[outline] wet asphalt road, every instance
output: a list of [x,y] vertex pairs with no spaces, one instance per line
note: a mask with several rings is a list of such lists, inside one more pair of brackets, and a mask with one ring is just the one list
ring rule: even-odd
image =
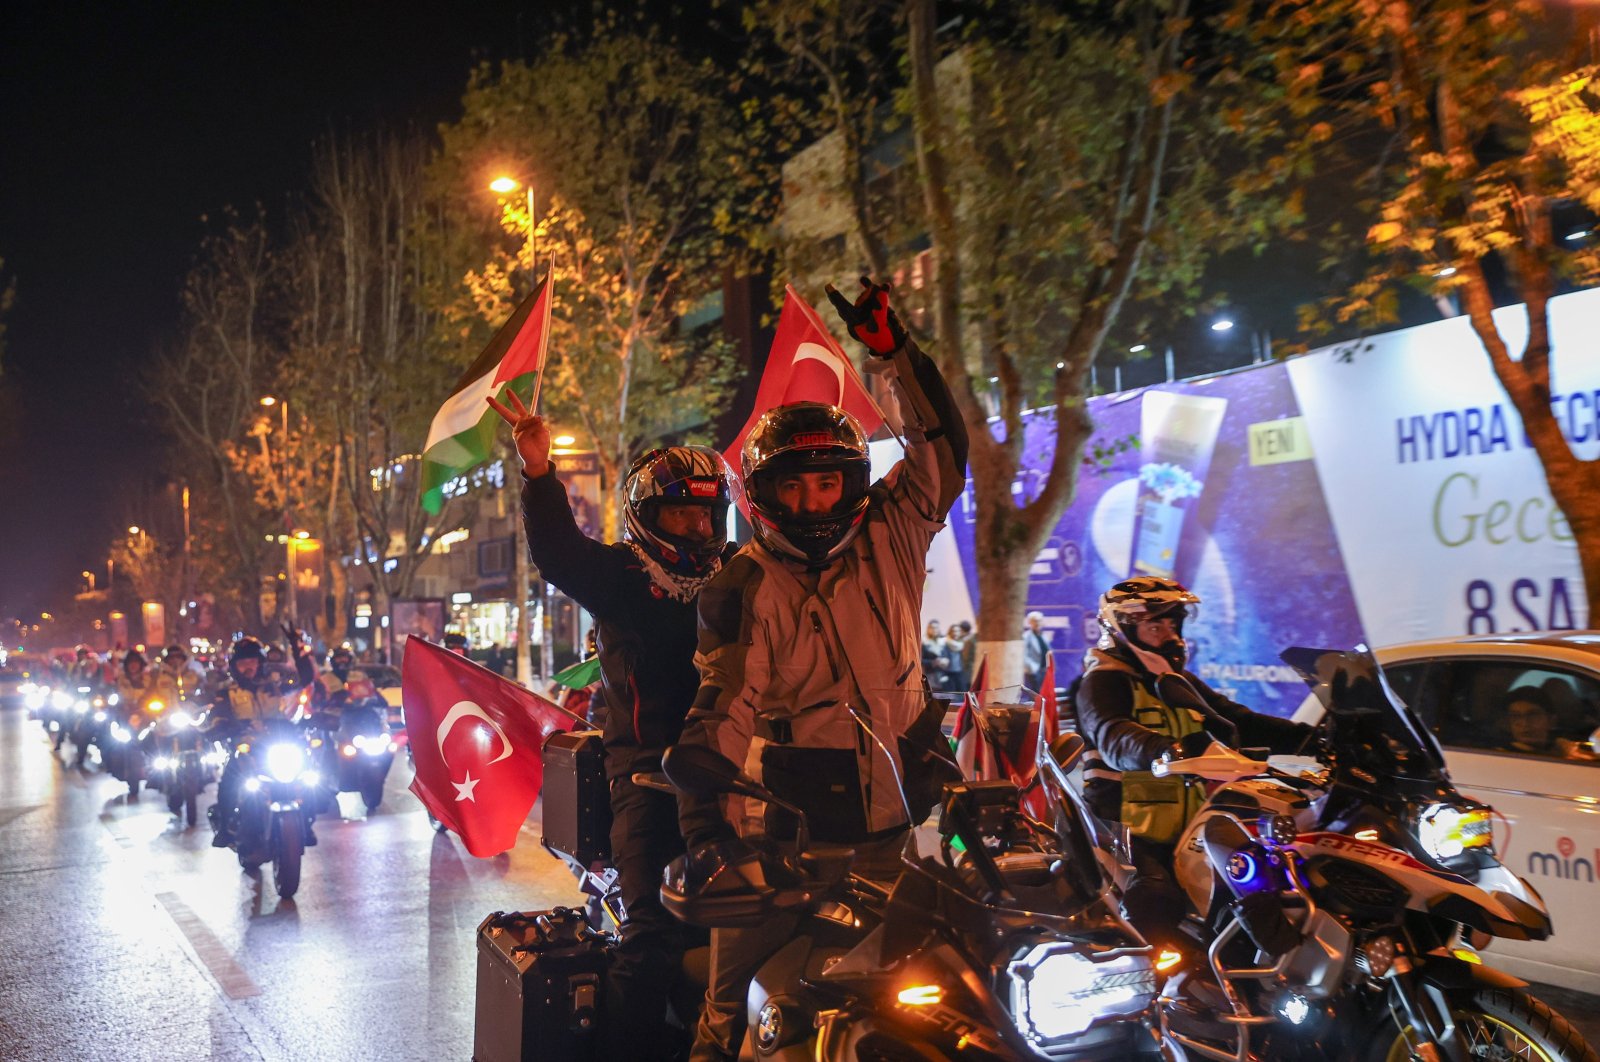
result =
[[343,795],[344,820],[318,818],[318,846],[306,852],[301,888],[292,902],[277,899],[270,874],[245,874],[231,851],[211,849],[209,828],[180,828],[157,793],[128,804],[125,786],[97,770],[75,771],[56,758],[41,727],[19,709],[0,709],[0,1060],[355,1060],[466,1059],[471,1056],[477,925],[489,911],[542,908],[580,901],[573,877],[538,845],[537,809],[515,851],[490,860],[473,859],[453,838],[435,834],[407,786],[411,777],[403,756],[395,762],[382,806],[368,818],[358,795]]

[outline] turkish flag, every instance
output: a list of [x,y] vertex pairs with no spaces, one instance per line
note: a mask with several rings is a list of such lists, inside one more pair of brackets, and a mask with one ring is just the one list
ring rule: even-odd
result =
[[731,467],[741,470],[740,455],[745,439],[763,413],[783,405],[809,401],[839,406],[856,417],[869,439],[885,421],[885,416],[866,389],[858,371],[808,302],[790,286],[786,286],[785,300],[751,414],[724,454]]
[[469,853],[482,859],[509,850],[516,843],[519,830],[540,794],[543,744],[553,732],[571,729],[578,721],[552,702],[487,669],[421,638],[411,637],[406,643],[403,667],[402,695],[407,733],[416,765],[411,790],[436,818],[461,837]]
[[1048,746],[1060,733],[1059,707],[1056,698],[1054,653],[1047,653],[1047,662],[1035,703],[1039,718],[1039,726],[1031,746],[1032,755],[1025,756],[1014,768],[1016,780],[1024,786],[1023,805],[1035,818],[1044,819],[1048,813],[1048,799],[1037,771],[1037,756],[1042,748],[1048,755]]

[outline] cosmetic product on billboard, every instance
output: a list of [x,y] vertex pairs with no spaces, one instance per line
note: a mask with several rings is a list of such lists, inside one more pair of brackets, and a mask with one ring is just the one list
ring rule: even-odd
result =
[[1133,573],[1170,577],[1176,572],[1178,550],[1186,509],[1196,504],[1204,485],[1227,404],[1227,399],[1151,390],[1143,396],[1141,410],[1141,461],[1131,569]]

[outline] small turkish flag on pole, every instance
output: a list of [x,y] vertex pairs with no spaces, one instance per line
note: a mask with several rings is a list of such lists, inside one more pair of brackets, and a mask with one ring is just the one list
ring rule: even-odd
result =
[[790,286],[786,286],[785,300],[751,414],[724,454],[731,467],[740,469],[740,454],[745,440],[759,418],[771,409],[797,402],[818,402],[841,407],[856,417],[869,439],[885,421],[885,415],[869,394],[853,361],[847,356],[808,302]]
[[1048,755],[1048,747],[1060,734],[1059,707],[1057,703],[1054,654],[1048,652],[1046,666],[1035,703],[1039,714],[1039,727],[1029,745],[1032,753],[1016,765],[1017,782],[1024,786],[1023,806],[1036,818],[1045,820],[1049,809],[1047,796],[1037,772],[1037,755]]
[[438,820],[461,837],[469,853],[482,859],[509,850],[517,842],[518,832],[538,797],[542,783],[542,749],[549,734],[586,724],[549,701],[503,677],[423,639],[412,637],[405,644],[402,692],[407,733],[415,762],[415,776],[410,789]]

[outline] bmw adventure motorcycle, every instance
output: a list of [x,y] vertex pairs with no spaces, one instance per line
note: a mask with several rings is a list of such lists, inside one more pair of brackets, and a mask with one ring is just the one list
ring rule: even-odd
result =
[[310,717],[311,745],[325,789],[325,806],[336,809],[336,793],[358,792],[369,812],[379,807],[382,801],[386,779],[399,747],[389,733],[386,708],[380,698],[377,705],[366,699],[348,701],[335,711],[317,712]]
[[811,851],[805,817],[712,750],[694,745],[669,748],[663,766],[673,784],[688,791],[738,794],[788,811],[799,823],[794,846],[727,844],[681,858],[669,867],[661,894],[664,904],[684,921],[711,926],[753,926],[783,915],[798,916],[798,929],[760,968],[747,997],[748,1037],[755,1059],[821,1060],[866,1058],[1079,1059],[1177,1056],[1164,1045],[1153,1013],[1157,982],[1149,947],[1119,913],[1080,802],[1065,787],[1065,774],[1083,746],[1076,735],[1065,735],[1046,758],[1054,765],[1055,823],[1043,823],[1026,815],[1017,786],[1005,780],[946,784],[939,819],[940,857],[905,855],[900,876],[890,891],[850,873],[851,853]]
[[1325,707],[1315,765],[1292,772],[1216,744],[1199,756],[1157,763],[1152,771],[1217,787],[1176,844],[1175,873],[1195,912],[1187,925],[1197,940],[1195,951],[1162,987],[1166,1026],[1191,1056],[1227,1060],[1280,1057],[1374,1060],[1516,1058],[1598,1061],[1595,1053],[1565,1019],[1526,991],[1526,984],[1485,964],[1478,951],[1495,937],[1544,940],[1553,927],[1539,894],[1498,860],[1492,843],[1491,810],[1455,790],[1434,737],[1389,687],[1373,656],[1362,647],[1352,652],[1294,648],[1281,655],[1315,690]]

